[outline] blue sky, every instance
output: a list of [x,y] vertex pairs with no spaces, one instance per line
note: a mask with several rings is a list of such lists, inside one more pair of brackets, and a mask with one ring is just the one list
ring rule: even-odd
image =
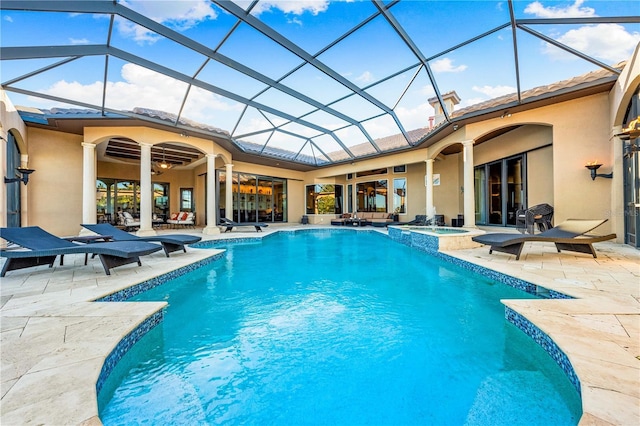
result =
[[[251,14],[360,89],[394,111],[406,131],[426,126],[433,111],[427,100],[435,95],[435,90],[417,58],[383,17],[378,16],[332,46],[333,42],[378,10],[370,1],[295,1],[260,1]],[[500,30],[459,49],[440,53],[509,21],[508,5],[502,1],[401,1],[389,9],[390,14],[401,25],[428,62],[441,94],[454,89],[462,100],[458,109],[516,91],[512,29]],[[353,93],[345,86],[244,23],[230,33],[239,20],[209,1],[123,1],[119,3],[253,70],[360,122],[373,139],[399,133],[398,125],[377,106],[359,96],[344,97]],[[110,57],[107,75],[105,107],[119,111],[139,107],[162,110],[232,132],[236,136],[250,134],[253,142],[304,149],[308,137],[324,150],[338,149],[336,141],[319,130],[301,126],[266,110],[251,107],[245,110],[243,103],[193,86],[187,95],[188,84],[116,57]],[[335,132],[348,147],[367,140],[362,131],[339,118],[252,78],[118,16],[109,42],[112,46],[250,100]],[[1,10],[1,46],[88,45],[107,43],[109,35],[109,15]],[[533,29],[609,65],[628,59],[640,39],[640,24],[529,25]],[[105,56],[85,57],[17,82],[13,86],[100,107],[102,103]],[[516,32],[522,90],[552,83],[598,69],[595,65],[567,53],[523,31]],[[516,18],[599,17],[639,15],[640,9],[636,1],[539,1],[514,1]],[[3,83],[61,60],[57,58],[2,61],[0,75]],[[45,108],[73,105],[12,93],[8,94],[14,104]],[[245,9],[252,3],[237,1],[237,5]],[[380,82],[403,69],[396,77]],[[280,125],[283,132],[270,132]]]

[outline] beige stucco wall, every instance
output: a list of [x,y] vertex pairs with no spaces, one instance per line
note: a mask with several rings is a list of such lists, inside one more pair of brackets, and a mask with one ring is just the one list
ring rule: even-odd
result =
[[30,127],[27,134],[29,143],[30,161],[30,167],[36,170],[31,176],[28,184],[29,190],[28,220],[30,224],[39,226],[51,233],[61,236],[77,235],[81,227],[82,219],[82,198],[83,160],[82,137],[77,135],[39,129]]
[[553,146],[546,147],[534,150],[527,153],[527,178],[528,206],[533,206],[544,203],[553,205],[553,194],[554,178],[553,173],[540,173],[545,170],[549,171],[552,170],[553,160]]

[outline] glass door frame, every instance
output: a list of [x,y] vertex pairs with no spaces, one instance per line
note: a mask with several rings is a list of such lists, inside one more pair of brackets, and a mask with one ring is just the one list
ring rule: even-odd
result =
[[[509,202],[512,198],[515,204],[517,197],[511,197],[509,185],[508,163],[520,159],[521,163],[520,175],[521,181],[521,199],[520,208],[527,208],[527,171],[526,152],[487,163],[474,167],[474,183],[481,186],[475,188],[476,223],[480,225],[511,227],[515,227],[515,213],[513,223],[509,223],[509,214],[514,213],[517,209],[516,205],[512,206],[513,212],[509,212]],[[499,167],[499,179],[496,183],[491,181],[490,168]]]

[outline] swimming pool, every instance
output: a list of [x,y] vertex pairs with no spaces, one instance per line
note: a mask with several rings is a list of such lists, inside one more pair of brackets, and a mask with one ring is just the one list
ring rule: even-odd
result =
[[224,258],[138,296],[134,300],[168,300],[165,319],[126,354],[102,388],[99,398],[100,415],[105,425],[140,423],[152,420],[154,424],[477,424],[576,424],[581,413],[579,396],[562,371],[538,345],[504,319],[504,308],[499,299],[534,297],[438,260],[377,233],[352,230],[282,232],[249,244],[229,244]]

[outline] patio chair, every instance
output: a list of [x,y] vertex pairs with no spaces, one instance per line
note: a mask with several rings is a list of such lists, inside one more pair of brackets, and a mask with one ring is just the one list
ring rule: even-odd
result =
[[516,213],[516,229],[520,232],[534,234],[536,225],[541,233],[542,232],[553,228],[552,220],[554,212],[554,208],[548,204],[539,204],[526,209],[519,209]]
[[427,215],[416,215],[414,220],[401,224],[404,225],[412,225],[423,226],[430,225],[432,220],[428,219],[427,220]]
[[523,235],[511,233],[490,233],[472,237],[472,241],[491,246],[489,253],[497,251],[515,255],[518,261],[525,242],[553,242],[558,252],[562,250],[591,254],[594,258],[598,257],[592,244],[598,242],[609,240],[616,238],[616,234],[598,235],[588,235],[586,234],[606,222],[607,219],[598,220],[580,219],[568,219],[560,224],[537,235]]
[[263,227],[267,227],[269,225],[264,223],[258,222],[244,223],[240,223],[232,221],[226,218],[221,218],[219,224],[219,226],[227,227],[224,232],[230,232],[234,227],[247,226],[254,226],[257,232],[261,232]]
[[130,231],[141,226],[140,222],[133,218],[133,216],[128,212],[117,211],[118,221],[118,225],[124,227],[125,231]]
[[51,268],[57,256],[76,253],[87,254],[97,254],[100,258],[106,275],[110,275],[110,269],[119,266],[131,263],[136,263],[141,266],[140,256],[147,255],[160,250],[162,246],[143,241],[128,241],[81,244],[74,243],[49,233],[39,227],[32,226],[28,227],[0,228],[0,238],[17,245],[22,249],[6,249],[0,250],[0,257],[7,258],[0,274],[3,278],[8,271],[48,264]]
[[161,243],[167,258],[169,254],[181,250],[186,252],[185,244],[192,244],[200,241],[201,237],[192,235],[182,234],[161,235],[140,237],[119,229],[107,223],[99,224],[81,224],[81,226],[99,235],[110,235],[113,241],[138,241],[157,242]]

